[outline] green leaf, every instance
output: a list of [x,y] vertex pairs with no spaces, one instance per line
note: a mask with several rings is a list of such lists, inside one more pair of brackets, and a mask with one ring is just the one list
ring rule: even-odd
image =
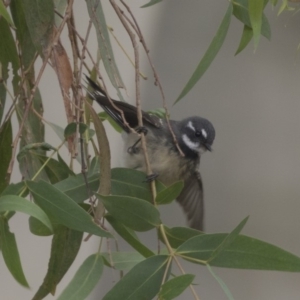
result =
[[29,228],[31,233],[38,236],[48,236],[53,235],[53,232],[41,222],[37,219],[33,217],[30,217],[29,220]]
[[81,173],[74,176],[71,176],[53,185],[56,188],[72,199],[74,201],[78,203],[80,203],[92,196],[94,191],[97,191],[99,186],[99,173],[87,177],[88,186],[87,187],[84,177],[85,176]]
[[[252,28],[248,8],[248,0],[237,0],[233,2],[233,15],[245,25],[246,25],[250,28]],[[263,12],[262,19],[261,34],[267,38],[269,41],[271,37],[271,32],[270,25],[267,18]],[[266,4],[265,2],[264,5]]]
[[162,2],[162,0],[150,0],[150,1],[142,6],[140,7],[143,8],[149,7],[158,3]]
[[[164,225],[164,229],[169,242],[172,248],[177,248],[186,241],[191,238],[197,236],[202,235],[203,233],[197,230],[191,228],[185,227],[179,227],[169,228],[165,226]],[[164,241],[160,235],[159,237],[162,242]]]
[[[247,236],[239,235],[234,242],[214,259],[210,263],[211,266],[216,266],[220,267],[244,269],[271,270],[295,272],[300,272],[300,258],[280,248],[270,244]],[[176,251],[177,254],[188,260],[199,263],[206,262],[227,236],[227,234],[204,234],[192,238],[183,243]]]
[[124,85],[122,81],[121,77],[116,64],[110,40],[106,22],[105,17],[103,11],[101,2],[94,0],[88,0],[86,1],[88,9],[88,12],[96,31],[98,43],[99,50],[101,55],[105,69],[113,86],[118,90],[118,94],[120,98],[121,94],[119,91],[119,87],[123,87]]
[[62,141],[66,140],[65,139],[64,134],[64,129],[61,127],[53,123],[49,122],[46,123],[50,126],[60,139]]
[[159,293],[159,299],[162,300],[170,300],[174,299],[181,294],[190,285],[191,285],[195,277],[195,275],[187,274],[183,274],[185,275],[178,276],[170,280],[163,284],[161,289]]
[[[64,14],[68,3],[67,0],[54,0],[54,4],[57,11],[63,16]],[[55,23],[56,27],[59,27],[63,19],[59,16],[60,15],[55,14]]]
[[8,184],[10,180],[10,176],[7,176],[7,169],[8,169],[12,154],[12,130],[11,121],[10,119],[7,121],[1,126],[0,131],[0,155],[1,159],[0,168],[0,194],[1,194]]
[[254,48],[255,51],[257,49],[260,37],[262,24],[262,18],[264,6],[264,1],[260,0],[248,0],[248,5],[249,15],[251,23],[251,26],[253,30]]
[[0,212],[11,211],[16,211],[24,213],[34,217],[44,224],[46,226],[52,231],[53,229],[51,223],[49,219],[42,209],[35,204],[21,197],[13,195],[5,195],[0,197]]
[[[114,195],[125,195],[143,199],[148,201],[152,201],[152,195],[149,183],[146,180],[146,175],[144,172],[132,169],[124,168],[113,168],[111,174],[112,183],[111,192]],[[160,182],[156,180],[156,188],[158,193],[167,188]]]
[[155,255],[154,252],[153,252],[142,243],[140,241],[135,232],[128,228],[120,222],[119,222],[114,218],[110,215],[108,213],[105,217],[106,219],[118,234],[130,245],[137,251],[142,255],[145,257],[149,257]]
[[230,300],[234,300],[234,299],[229,289],[224,282],[218,275],[214,273],[212,269],[209,265],[210,264],[206,264],[207,268],[209,271],[219,284],[227,297]]
[[102,253],[103,256],[105,260],[105,264],[108,266],[113,268],[117,270],[128,270],[130,269],[145,259],[144,256],[139,253],[135,252],[113,252],[109,253]]
[[240,42],[240,43],[237,50],[235,54],[236,55],[243,51],[249,43],[251,40],[253,36],[253,32],[252,28],[251,28],[246,25],[244,25],[244,27],[242,35]]
[[46,156],[35,154],[33,155],[36,155],[42,164],[44,164],[47,160],[47,163],[44,168],[51,183],[54,184],[67,178],[72,171],[69,169],[67,165],[52,158],[50,158],[50,159]]
[[147,231],[155,227],[160,225],[161,222],[158,210],[151,204],[147,201],[136,198],[125,196],[114,196],[116,195],[109,196],[105,196],[97,194],[95,195],[103,202],[105,207],[110,214],[115,218],[126,226],[134,230],[139,231]]
[[[42,165],[38,158],[34,154],[36,153],[41,155],[45,155],[45,152],[54,147],[44,142],[44,125],[40,117],[39,117],[32,111],[35,110],[38,114],[43,115],[43,106],[41,96],[38,88],[33,98],[32,106],[32,110],[29,111],[28,116],[25,121],[22,129],[20,143],[20,152],[18,155],[19,165],[22,176],[26,179],[31,179],[40,169]],[[18,120],[20,124],[24,117],[24,104],[23,99],[29,97],[33,82],[35,78],[32,77],[25,82],[26,88],[22,89],[21,92],[18,103],[16,106]],[[39,174],[37,178],[38,179],[48,180],[47,173],[43,170]],[[29,94],[22,94],[25,90]]]
[[[18,183],[15,183],[17,184],[12,183],[5,188],[1,194],[1,196],[8,195],[18,195],[25,189],[26,189],[25,183],[22,181]],[[24,194],[23,195],[24,197]]]
[[16,35],[18,40],[20,49],[22,54],[22,64],[24,65],[24,69],[27,70],[32,64],[36,51],[35,47],[32,41],[26,21],[23,6],[23,0],[13,0],[10,4],[10,9],[15,25],[17,29],[16,31]]
[[74,261],[79,251],[83,235],[83,233],[78,231],[67,228],[63,226],[59,226],[54,235],[52,241],[50,258],[47,273],[42,284],[34,296],[32,300],[39,300],[44,298],[50,293],[54,296],[56,288],[58,284],[62,279]]
[[31,38],[36,48],[40,51],[42,50],[42,45],[47,45],[51,36],[52,30],[54,23],[54,5],[53,0],[34,0],[36,1],[28,0],[23,0],[23,8],[28,29],[30,33]]
[[2,78],[6,80],[8,78],[8,74],[9,68],[8,70],[9,63],[11,63],[13,68],[13,71],[14,75],[17,75],[17,71],[19,68],[19,64],[18,53],[16,48],[16,44],[11,31],[8,24],[5,20],[4,18],[0,18],[0,34],[1,38],[0,49],[0,62],[2,66],[1,68]]
[[138,264],[134,267],[122,278],[116,284],[104,297],[103,300],[114,300],[118,299],[127,300],[151,300],[159,291],[164,274],[166,270],[169,257],[164,255],[157,255],[146,259]]
[[17,282],[26,287],[29,287],[28,283],[25,277],[22,267],[15,237],[15,235],[9,231],[9,227],[6,219],[0,216],[0,234],[1,248],[4,261],[6,265],[10,272]]
[[14,25],[10,16],[6,9],[6,8],[3,2],[1,0],[0,2],[0,16],[4,16],[3,17],[13,28],[14,26]]
[[181,192],[184,186],[184,184],[182,181],[178,181],[169,186],[165,189],[159,193],[157,194],[156,201],[157,204],[166,204],[171,203],[174,199],[178,197],[178,196]]
[[77,126],[80,134],[84,134],[84,133],[88,128],[86,124],[82,123],[78,123],[73,122],[68,124],[64,131],[64,137],[67,138],[71,136],[77,132]]
[[210,261],[216,258],[222,252],[227,248],[230,246],[240,233],[243,228],[248,220],[249,217],[247,217],[242,221],[241,221],[239,225],[229,234],[226,237],[218,247],[214,250],[209,259],[209,261]]
[[49,183],[42,181],[37,182],[27,181],[26,184],[33,195],[35,202],[48,214],[55,220],[59,223],[71,229],[72,229],[97,235],[103,237],[112,237],[112,235],[95,224],[92,219],[90,215],[70,198]]
[[197,67],[193,74],[175,102],[174,105],[187,94],[200,79],[206,71],[218,53],[224,41],[228,31],[231,19],[232,12],[233,8],[232,3],[230,2],[227,10],[222,22],[219,27],[217,32],[210,45]]
[[98,254],[93,254],[86,259],[80,267],[71,281],[58,298],[57,300],[83,300],[87,299],[87,297],[97,284],[102,274],[103,268],[103,261],[102,257]]
[[[2,119],[5,107],[6,97],[6,87],[4,85],[4,81],[3,81],[1,82],[0,83],[0,124],[2,123]],[[5,74],[2,74],[3,78],[3,80],[5,80],[6,79],[4,75]],[[9,75],[7,74],[6,74],[7,76]],[[0,60],[1,62],[1,58]]]

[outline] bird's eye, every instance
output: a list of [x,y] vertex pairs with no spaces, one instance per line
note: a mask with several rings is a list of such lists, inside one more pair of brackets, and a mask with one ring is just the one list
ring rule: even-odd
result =
[[195,136],[197,137],[201,137],[202,135],[200,131],[195,131]]

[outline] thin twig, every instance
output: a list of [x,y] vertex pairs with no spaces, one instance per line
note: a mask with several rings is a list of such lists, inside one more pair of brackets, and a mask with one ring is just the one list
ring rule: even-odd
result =
[[7,173],[11,175],[12,171],[16,154],[17,149],[17,145],[26,120],[28,116],[33,99],[34,96],[44,71],[53,49],[53,44],[54,46],[57,42],[63,29],[66,22],[69,17],[71,8],[72,8],[74,0],[70,0],[70,1],[67,8],[66,13],[54,39],[53,40],[49,50],[46,54],[41,68],[38,74],[37,78],[33,87],[31,91],[31,95],[28,101],[28,105],[26,106],[22,120],[15,138],[12,145],[12,156],[9,165]]
[[[140,91],[139,61],[139,56],[138,45],[136,41],[135,34],[132,32],[125,19],[122,12],[114,0],[110,0],[110,2],[115,11],[128,34],[131,40],[133,47],[134,51],[135,65],[135,77],[136,95],[136,99],[137,115],[139,127],[143,127],[143,119],[141,106]],[[151,175],[152,173],[151,167],[147,150],[146,139],[144,133],[141,133],[141,144],[144,155],[145,162],[146,166],[147,175]],[[151,188],[153,200],[155,206],[156,193],[157,194],[156,190],[155,181],[151,181]]]
[[[162,86],[160,82],[159,77],[152,62],[149,52],[150,52],[147,46],[144,38],[140,28],[130,8],[124,1],[125,0],[120,0],[127,10],[132,18],[134,22],[134,25],[132,25],[133,28],[136,32],[137,33],[146,53],[149,63],[153,72],[153,75],[155,79],[155,85],[158,85],[160,92],[162,97],[163,107],[165,110],[166,114],[166,118],[167,124],[173,139],[174,143],[176,146],[181,156],[185,156],[180,147],[174,132],[170,123],[169,113],[168,110],[165,97]],[[132,24],[132,22],[129,23]]]

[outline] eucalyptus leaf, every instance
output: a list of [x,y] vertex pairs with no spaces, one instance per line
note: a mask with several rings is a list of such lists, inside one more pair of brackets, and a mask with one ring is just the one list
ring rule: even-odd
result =
[[262,18],[264,6],[264,1],[260,0],[248,0],[248,7],[250,20],[251,22],[251,26],[253,30],[254,48],[255,51],[257,49],[261,33],[262,22]]
[[184,186],[184,183],[181,181],[177,182],[176,182],[169,186],[165,189],[157,194],[156,201],[157,204],[167,204],[171,203],[174,199],[178,197],[182,190]]
[[147,231],[155,227],[159,226],[161,222],[158,210],[151,204],[147,201],[136,198],[125,196],[114,196],[116,195],[106,196],[96,194],[97,197],[103,202],[105,207],[110,214],[115,218],[126,226],[134,230],[139,231]]
[[143,8],[149,7],[158,3],[162,2],[162,0],[150,0],[150,1],[142,6],[140,7]]
[[[197,236],[202,235],[203,233],[195,229],[190,228],[186,227],[179,227],[169,228],[165,226],[164,227],[164,228],[168,241],[172,248],[177,248],[186,241],[191,238]],[[162,242],[164,242],[164,240],[160,235],[159,237]]]
[[24,213],[34,217],[44,224],[48,229],[53,230],[51,223],[48,217],[45,213],[40,207],[33,203],[21,197],[13,195],[5,195],[0,197],[0,212],[11,211],[15,211]]
[[128,270],[135,266],[137,264],[144,260],[145,258],[144,256],[137,252],[113,252],[109,253],[102,253],[106,265],[113,268],[117,270]]
[[14,26],[13,22],[8,12],[7,11],[5,6],[3,2],[1,0],[0,2],[0,16],[2,16],[13,28]]
[[77,271],[71,281],[61,294],[56,300],[83,300],[87,299],[87,297],[97,284],[102,274],[103,268],[103,261],[102,256],[98,253],[90,255],[83,263]]
[[244,27],[242,35],[240,42],[240,43],[236,52],[235,55],[239,54],[240,52],[244,50],[251,40],[253,36],[253,32],[252,28],[251,28],[246,25],[244,25]]
[[71,229],[72,229],[97,235],[103,237],[113,237],[110,233],[104,230],[94,223],[91,216],[82,208],[77,204],[70,198],[59,190],[50,184],[46,182],[42,181],[37,182],[27,181],[26,184],[33,195],[35,202],[48,214],[56,221],[61,224]]
[[1,194],[8,184],[10,179],[10,176],[8,176],[7,172],[11,158],[12,154],[12,131],[11,120],[9,119],[1,126],[0,131],[0,155],[1,159],[0,168],[0,194]]
[[[208,263],[212,266],[231,268],[246,269],[269,270],[296,272],[300,272],[300,258],[280,248],[268,243],[247,236],[239,235],[230,246],[225,249],[214,259]],[[176,249],[176,253],[186,259],[196,263],[206,263],[213,253],[221,244],[228,235],[229,234],[205,234],[189,239]]]
[[186,85],[176,100],[175,104],[185,96],[193,87],[197,83],[208,68],[218,53],[224,41],[228,31],[231,19],[233,7],[232,3],[230,1],[228,8],[216,34],[203,57]]
[[157,255],[146,259],[135,266],[123,277],[119,280],[113,288],[104,296],[102,300],[114,300],[118,299],[127,300],[151,300],[159,291],[163,277],[167,268],[167,264],[169,257],[165,255]]
[[58,284],[62,279],[74,261],[79,251],[83,235],[83,233],[78,231],[67,228],[63,226],[59,226],[52,238],[51,250],[47,273],[46,274],[42,284],[34,296],[32,300],[37,300],[42,299],[50,293],[54,296],[56,288]]
[[178,296],[183,293],[186,288],[190,285],[191,285],[195,277],[195,275],[189,274],[183,274],[185,275],[178,276],[164,283],[159,293],[159,300],[170,300],[174,299]]
[[9,227],[6,219],[0,216],[0,241],[3,258],[6,265],[10,272],[17,282],[25,287],[29,287],[28,283],[25,277],[22,267],[18,249],[15,237],[15,235],[9,231]]
[[155,255],[153,251],[152,251],[148,248],[142,243],[140,241],[138,237],[133,230],[129,229],[125,225],[118,221],[110,215],[108,213],[105,217],[106,219],[118,234],[130,245],[137,251],[142,255],[145,257],[149,257]]

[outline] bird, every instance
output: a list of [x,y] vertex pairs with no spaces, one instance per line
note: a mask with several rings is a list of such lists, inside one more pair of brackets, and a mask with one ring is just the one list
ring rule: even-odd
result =
[[179,146],[184,155],[181,155],[170,131],[166,120],[148,112],[142,111],[143,128],[139,126],[136,106],[120,101],[109,98],[106,93],[100,86],[87,76],[86,76],[90,89],[88,91],[90,98],[96,101],[109,116],[122,128],[125,133],[125,163],[126,167],[143,171],[146,173],[146,165],[138,133],[143,132],[145,135],[148,155],[153,175],[148,177],[154,179],[157,177],[164,185],[168,186],[178,181],[183,181],[184,186],[176,200],[182,207],[187,219],[188,226],[203,232],[204,206],[203,184],[199,169],[201,155],[207,151],[212,151],[212,147],[215,137],[215,131],[214,127],[210,121],[204,118],[197,116],[188,117],[180,121],[172,120],[169,121]]

